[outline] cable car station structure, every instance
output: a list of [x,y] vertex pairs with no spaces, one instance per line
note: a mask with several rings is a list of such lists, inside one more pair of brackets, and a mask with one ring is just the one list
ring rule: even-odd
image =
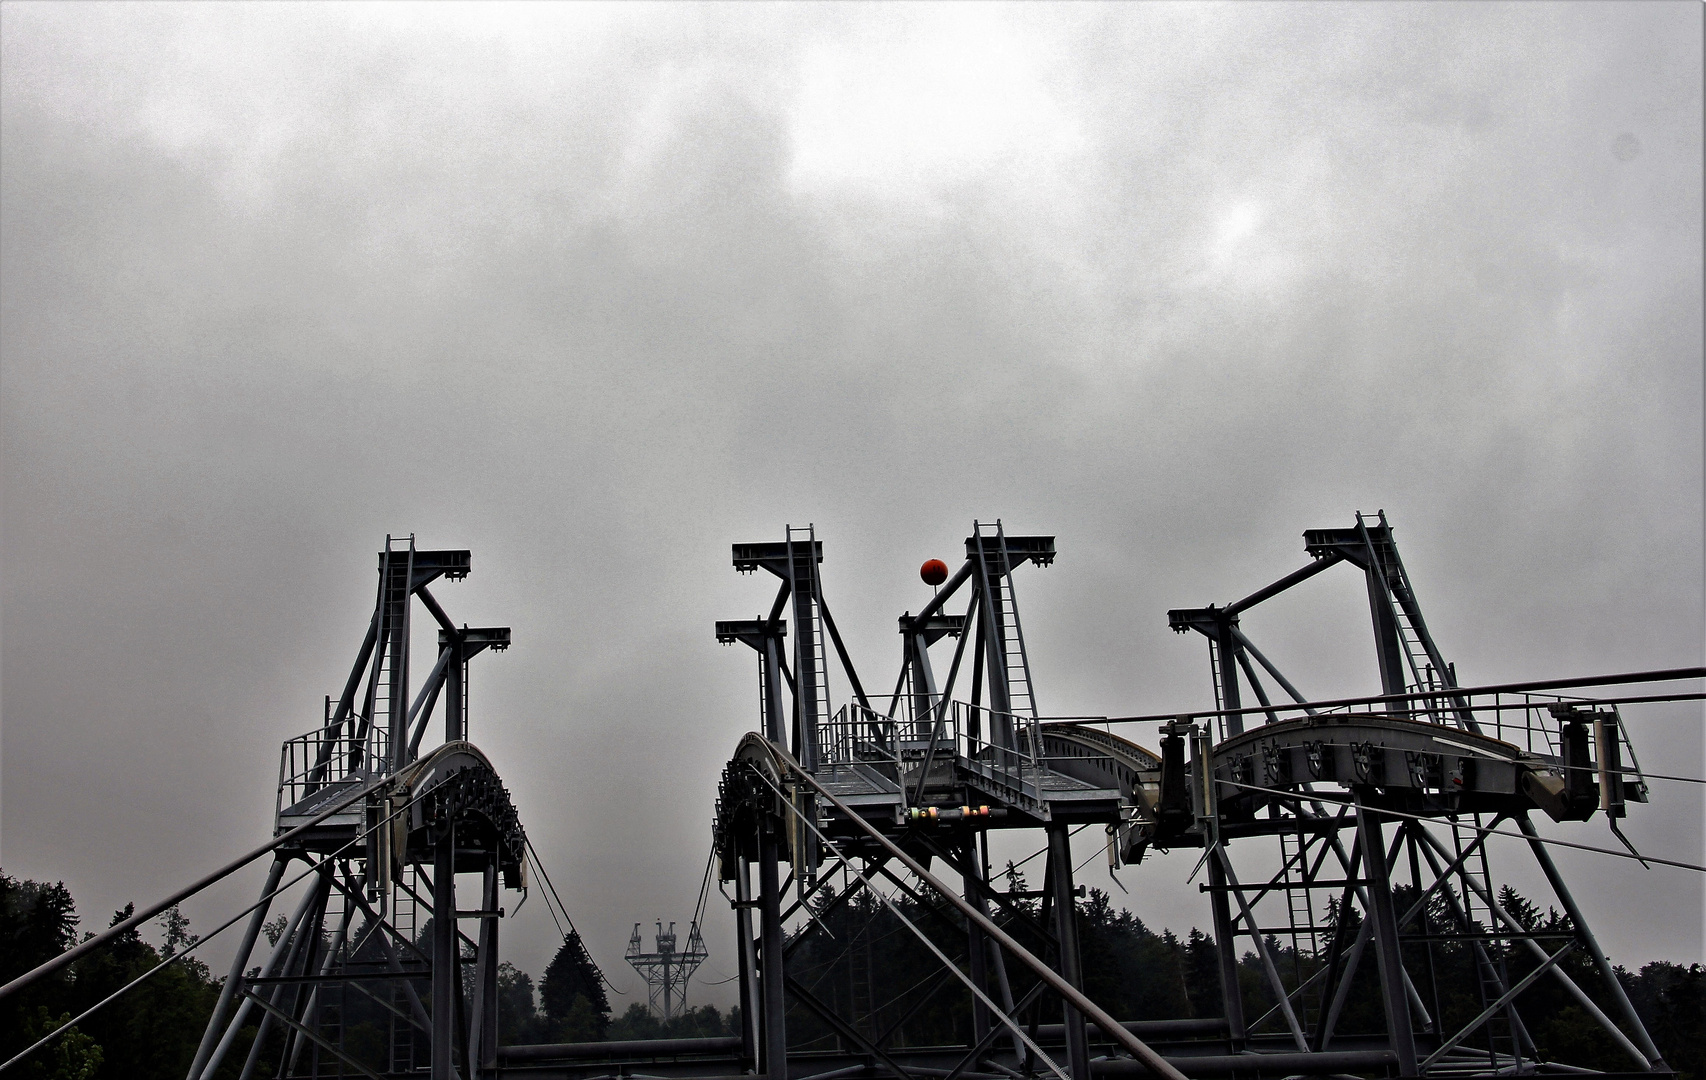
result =
[[[254,977],[247,976],[256,936],[270,906],[264,900],[255,910],[188,1080],[212,1077],[243,1025],[258,1014],[260,1026],[240,1075],[253,1076],[268,1030],[277,1024],[288,1032],[276,1076],[372,1075],[372,1065],[357,1061],[343,1043],[342,1013],[358,994],[388,1011],[387,1076],[427,1071],[436,1080],[495,1066],[498,1037],[496,994],[500,884],[525,889],[525,834],[493,765],[467,739],[467,664],[478,652],[508,648],[510,629],[456,627],[427,587],[438,579],[457,581],[470,573],[470,551],[417,551],[412,536],[404,547],[389,539],[379,557],[379,586],[375,610],[342,692],[319,728],[284,743],[274,834],[293,838],[278,848],[262,897],[271,893],[294,859],[316,866],[312,882]],[[412,620],[417,602],[438,625],[438,653],[418,690],[410,684]],[[456,874],[479,874],[481,884],[471,906],[458,906]],[[434,711],[443,700],[442,743],[422,750]],[[368,794],[327,816],[325,812],[357,791]]]
[[[716,791],[712,857],[736,924],[741,1033],[734,1037],[508,1046],[496,1012],[502,889],[527,890],[529,860],[550,887],[494,765],[468,739],[468,662],[510,644],[508,628],[456,626],[428,587],[467,576],[471,554],[388,541],[379,556],[376,604],[346,681],[314,730],[284,742],[271,841],[0,988],[0,998],[57,971],[250,863],[271,861],[259,899],[227,924],[243,934],[187,1080],[223,1075],[292,1077],[485,1078],[758,1077],[774,1080],[1085,1080],[1126,1075],[1198,1080],[1365,1076],[1670,1075],[1530,817],[1616,823],[1649,792],[1616,703],[1700,698],[1650,686],[1706,676],[1701,668],[1495,687],[1466,687],[1431,636],[1384,514],[1304,534],[1306,565],[1232,604],[1169,611],[1171,628],[1207,639],[1213,709],[1149,717],[1052,718],[1040,713],[1015,588],[1056,559],[1055,539],[975,522],[959,567],[925,563],[934,598],[897,619],[903,661],[888,695],[867,692],[821,587],[823,546],[812,528],[787,528],[781,541],[734,544],[734,569],[767,575],[777,588],[768,616],[716,623],[716,640],[757,653],[757,728],[739,740]],[[1135,1022],[1112,1016],[1084,994],[1070,830],[1100,825],[1114,866],[1175,854],[1167,866],[1204,883],[1219,962],[1221,1016]],[[881,1003],[917,988],[881,987],[827,1002],[789,964],[835,909],[860,897],[885,906],[943,966],[939,978],[907,1007],[958,981],[971,1005],[965,1046],[905,1047],[875,1021]],[[1241,628],[1244,612],[1342,563],[1365,577],[1380,694],[1310,702]],[[1544,1060],[1518,1006],[1524,989],[1553,979],[1624,1054],[1622,1073]],[[1569,919],[1567,933],[1535,933],[1501,905],[1486,840],[1496,834],[1521,838]],[[1031,833],[1047,855],[1041,892],[1018,894],[990,880],[990,832]],[[1453,1028],[1439,1004],[1450,993],[1432,959],[1444,947],[1473,954],[1475,1017]],[[1375,1035],[1340,1030],[1357,972],[1376,974],[1385,1027]],[[662,1011],[679,1008],[688,972],[705,956],[696,915],[686,953],[669,952]],[[418,606],[437,628],[437,651],[423,680],[411,681],[411,625]],[[1255,953],[1274,1006],[1255,1016],[1239,980],[1239,949]],[[834,1036],[833,1049],[789,1044],[789,1007],[814,1015]],[[384,1049],[350,1045],[345,1018],[357,1009],[384,1017]],[[275,896],[306,883],[275,942],[256,948]],[[910,921],[893,897],[955,929],[952,955]],[[1605,1011],[1562,963],[1600,978]],[[1558,696],[1557,689],[1631,687],[1589,700]],[[1535,961],[1519,979],[1504,962],[1514,949]],[[829,688],[836,669],[848,690],[837,706]],[[635,931],[629,958],[651,966]],[[478,876],[458,898],[457,874]]]
[[[1464,687],[1430,635],[1385,517],[1358,516],[1354,526],[1305,533],[1306,566],[1230,605],[1170,611],[1171,627],[1207,637],[1215,709],[1157,720],[1158,754],[1097,723],[1039,715],[1015,589],[1015,570],[1054,562],[1053,537],[1008,535],[1000,524],[974,523],[964,562],[922,610],[899,617],[904,660],[890,696],[867,695],[820,589],[821,544],[811,530],[788,529],[783,542],[734,545],[735,569],[768,571],[780,584],[768,619],[717,624],[717,638],[758,652],[761,729],[745,737],[723,776],[716,817],[720,876],[734,887],[743,1005],[742,1067],[768,1075],[831,1077],[869,1075],[960,1077],[1155,1075],[1270,1077],[1343,1074],[1474,1077],[1581,1070],[1541,1060],[1515,1002],[1537,978],[1555,978],[1626,1054],[1629,1073],[1668,1073],[1529,815],[1583,821],[1597,812],[1615,822],[1648,792],[1615,703]],[[1121,1025],[1083,997],[1068,827],[1101,823],[1119,862],[1178,848],[1199,852],[1221,968],[1221,1018]],[[853,884],[826,901],[831,907],[879,884],[947,909],[967,938],[954,972],[972,992],[973,1046],[896,1050],[859,1015],[840,1015],[788,972],[788,955],[821,927],[822,903],[791,935],[784,927],[838,872]],[[1365,575],[1382,693],[1367,699],[1312,704],[1241,630],[1240,613],[1343,562]],[[1531,932],[1500,906],[1485,840],[1501,824],[1519,831],[1574,927],[1563,942]],[[990,883],[987,841],[990,830],[1040,830],[1048,855],[1041,919],[1034,919]],[[1426,952],[1455,944],[1474,951],[1480,1014],[1458,1031],[1442,1027],[1434,966],[1404,962],[1419,942]],[[1336,1029],[1357,970],[1376,968],[1386,1023],[1384,1036],[1346,1036]],[[790,1052],[785,1028],[789,1001],[816,1015],[838,1035],[839,1051]],[[1244,944],[1256,954],[1277,1004],[1260,1017],[1248,1017],[1236,959]],[[1577,949],[1590,956],[1617,1015],[1607,1015],[1558,963]],[[1493,941],[1527,950],[1541,963],[1520,981],[1511,978]],[[829,647],[840,662],[852,699],[832,711],[825,684]],[[1318,962],[1312,975],[1287,981],[1270,941]],[[1011,971],[1028,967],[1044,993],[1013,1001]],[[1048,946],[1041,958],[999,930],[1020,925]],[[1248,853],[1278,873],[1240,874],[1234,856]],[[1058,1021],[1039,1026],[1043,998],[1053,998]],[[1410,884],[1408,910],[1397,909],[1394,880]],[[1361,915],[1329,921],[1329,909]]]
[[[497,990],[500,888],[527,889],[527,839],[493,763],[468,740],[468,663],[481,652],[508,648],[509,628],[456,626],[431,593],[429,584],[466,578],[472,564],[468,550],[419,550],[412,536],[379,552],[375,607],[344,687],[313,730],[283,743],[272,840],[1,988],[0,997],[56,971],[254,861],[271,859],[258,900],[219,930],[242,925],[242,936],[187,1079],[219,1075],[301,1077],[429,1077],[433,1080],[495,1075],[498,1057]],[[438,651],[424,681],[411,683],[411,628],[417,605],[437,624]],[[385,1046],[357,1048],[346,1041],[346,1017],[356,1008],[383,1017]],[[271,946],[256,947],[275,897],[302,882],[305,886]],[[456,875],[478,875],[478,887],[458,895]],[[442,714],[441,739],[429,738],[435,712]]]

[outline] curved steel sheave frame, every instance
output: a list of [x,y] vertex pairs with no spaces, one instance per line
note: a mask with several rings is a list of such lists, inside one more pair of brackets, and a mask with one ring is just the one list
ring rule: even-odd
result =
[[[1049,1072],[1073,1078],[1178,1068],[1194,1076],[1336,1074],[1484,1076],[1543,1068],[1513,1002],[1536,978],[1558,978],[1644,1072],[1666,1070],[1526,815],[1537,808],[1560,820],[1622,815],[1626,801],[1645,801],[1645,786],[1615,707],[1530,695],[1515,699],[1463,690],[1429,634],[1385,518],[1305,534],[1312,564],[1233,605],[1171,612],[1172,627],[1208,637],[1217,704],[1202,727],[1183,719],[1163,725],[1160,755],[1078,718],[1039,718],[1013,584],[1014,569],[1053,562],[1053,537],[1007,535],[1000,525],[975,524],[964,563],[919,613],[901,615],[902,669],[887,698],[866,694],[821,592],[822,547],[813,530],[788,528],[783,542],[734,545],[736,570],[770,572],[781,584],[767,618],[717,623],[718,640],[758,652],[761,731],[748,735],[723,775],[716,821],[720,879],[732,885],[739,936],[744,1068],[769,1075],[994,1077]],[[1175,847],[1203,847],[1225,1007],[1223,1018],[1116,1025],[1081,995],[1068,832],[1078,823],[1102,823],[1116,864]],[[805,908],[837,872],[852,883],[828,901],[829,911],[864,891],[886,903],[877,881],[961,926],[966,946],[959,961],[931,948],[973,992],[971,1046],[900,1050],[853,987],[843,1015],[788,975],[787,957],[822,928],[823,911]],[[1240,629],[1239,613],[1341,561],[1365,571],[1383,695],[1332,712],[1311,705]],[[1524,833],[1574,926],[1566,941],[1528,931],[1499,906],[1485,851],[1486,829],[1509,819]],[[1406,969],[1404,947],[1445,942],[1474,950],[1483,1010],[1463,1031],[1440,1031],[1434,972]],[[1049,855],[1039,920],[989,884],[987,830],[1043,829]],[[1354,974],[1372,950],[1389,1029],[1377,1039],[1334,1037]],[[1267,1016],[1247,1019],[1236,962],[1238,940],[1248,940],[1280,1002]],[[1281,871],[1245,886],[1231,858],[1232,842],[1277,836]],[[839,1051],[789,1051],[785,1022],[789,1001],[822,1019],[837,1037]],[[1603,1014],[1558,964],[1577,949],[1592,958],[1628,1031]],[[988,916],[993,911],[1048,944],[1048,964],[1017,946]],[[1493,941],[1535,954],[1539,970],[1513,982]],[[1288,940],[1314,970],[1286,980],[1268,939]],[[1007,972],[1013,962],[1037,966],[1038,989],[1015,1002]],[[835,649],[851,700],[831,713],[828,649]],[[1397,912],[1392,883],[1406,861],[1419,899]],[[1037,1025],[1042,993],[1061,1000],[1061,1026]],[[1089,1015],[1116,1056],[1090,1059]],[[1323,892],[1362,919],[1327,922]],[[952,657],[941,680],[930,647],[952,642]],[[925,869],[936,858],[960,877],[957,889]],[[1270,699],[1258,665],[1292,701]],[[803,910],[809,919],[790,937],[784,926]],[[1246,686],[1261,705],[1242,705]]]
[[[1280,1037],[1305,1054],[1330,1050],[1355,973],[1372,945],[1391,1052],[1399,1075],[1520,1072],[1544,1066],[1515,1001],[1538,978],[1553,977],[1625,1052],[1636,1072],[1668,1071],[1528,816],[1537,809],[1557,820],[1585,820],[1598,810],[1615,826],[1629,801],[1646,802],[1646,788],[1615,705],[1586,705],[1556,696],[1466,694],[1429,632],[1383,511],[1346,529],[1314,529],[1303,534],[1310,564],[1232,604],[1170,611],[1171,628],[1207,637],[1216,708],[1203,723],[1162,724],[1162,794],[1150,840],[1160,846],[1204,846],[1224,1008],[1233,1044],[1254,1045]],[[1240,628],[1242,613],[1342,561],[1364,572],[1383,698],[1330,711],[1313,707]],[[1509,821],[1519,828],[1574,928],[1568,935],[1536,933],[1501,908],[1486,846],[1487,830]],[[1441,1026],[1435,951],[1454,946],[1473,951],[1480,1013],[1453,1032]],[[1278,1005],[1248,1021],[1233,946],[1241,938],[1257,956]],[[1260,837],[1278,844],[1278,872],[1246,885],[1234,868],[1233,841]],[[1578,950],[1590,957],[1622,1028],[1572,978],[1559,963]],[[1540,963],[1522,980],[1512,979],[1502,957],[1514,946]],[[1392,888],[1406,870],[1416,898],[1405,911],[1396,908]],[[1354,936],[1348,919],[1328,920],[1329,901],[1362,917]],[[1293,978],[1286,980],[1274,941],[1289,944]],[[1258,674],[1259,667],[1292,701],[1275,702]],[[1426,960],[1405,964],[1405,947]],[[1246,686],[1260,706],[1244,705]]]
[[[280,847],[187,1078],[213,1077],[250,1023],[259,1026],[239,1075],[253,1077],[273,1031],[283,1031],[283,1052],[271,1075],[292,1077],[417,1075],[425,1067],[433,1080],[496,1075],[498,1038],[496,996],[500,887],[526,889],[525,836],[507,792],[487,758],[467,740],[467,661],[481,651],[508,647],[509,629],[456,627],[427,588],[440,577],[455,581],[470,572],[467,550],[417,550],[412,535],[405,545],[389,538],[380,556],[376,608],[341,696],[327,701],[323,724],[283,745],[275,834],[287,834],[364,787],[371,792]],[[264,958],[253,957],[274,889],[296,858],[319,868]],[[344,1012],[358,998],[381,1010],[389,1030],[384,1062],[364,1060],[345,1042]],[[410,684],[410,621],[417,601],[439,626],[439,648],[429,675],[417,689]],[[477,905],[458,910],[455,875],[479,874]],[[429,723],[442,700],[442,744],[422,750]]]

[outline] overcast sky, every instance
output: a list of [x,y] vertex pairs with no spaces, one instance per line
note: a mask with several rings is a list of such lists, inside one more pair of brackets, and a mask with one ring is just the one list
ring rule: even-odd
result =
[[[1167,632],[1166,609],[1229,601],[1305,563],[1300,534],[1385,508],[1436,637],[1466,684],[1702,663],[1702,8],[1699,3],[884,6],[53,5],[0,6],[0,402],[3,406],[3,865],[8,874],[67,882],[92,929],[126,901],[149,902],[269,835],[280,741],[313,727],[352,663],[372,602],[374,556],[388,532],[473,551],[473,576],[436,592],[456,620],[513,627],[515,647],[472,664],[472,736],[493,758],[589,946],[620,988],[639,984],[619,958],[632,922],[689,918],[708,846],[716,777],[740,734],[757,724],[754,656],[715,645],[711,624],[767,609],[771,584],[732,573],[728,546],[816,523],[826,592],[869,686],[894,679],[897,615],[926,601],[919,562],[957,559],[974,516],[1058,537],[1059,562],[1017,581],[1040,707],[1050,714],[1123,714],[1210,706],[1204,643]],[[1701,960],[1701,876],[1574,852],[1558,856],[1615,961]],[[1246,629],[1310,696],[1377,690],[1361,581],[1344,569],[1247,618]],[[1155,927],[1209,923],[1182,852],[1122,872],[1119,899]],[[1658,781],[1626,832],[1652,853],[1701,862],[1701,788]],[[1700,708],[1626,711],[1648,768],[1704,776]],[[506,931],[510,960],[541,973],[556,933],[536,896]],[[205,931],[255,894],[259,867],[187,907]],[[705,983],[734,973],[727,906],[713,908]],[[1520,845],[1497,841],[1498,864],[1531,896],[1545,888]],[[1556,833],[1611,845],[1600,819]]]

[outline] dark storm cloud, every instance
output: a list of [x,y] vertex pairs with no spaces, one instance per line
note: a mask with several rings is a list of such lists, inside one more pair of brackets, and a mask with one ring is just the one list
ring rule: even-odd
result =
[[[814,520],[826,542],[826,588],[871,684],[892,677],[894,615],[921,602],[916,564],[952,554],[973,515],[1060,535],[1059,565],[1020,583],[1043,706],[1056,713],[1198,708],[1208,689],[1201,651],[1164,629],[1166,607],[1226,600],[1302,564],[1299,532],[1386,507],[1438,638],[1470,682],[1695,663],[1701,659],[1700,11],[1697,6],[812,8],[7,7],[4,31],[4,837],[7,872],[67,879],[88,913],[156,895],[263,834],[280,739],[310,727],[353,654],[370,599],[372,552],[389,530],[475,551],[475,575],[439,594],[459,620],[513,625],[517,647],[474,665],[474,738],[492,754],[600,960],[613,967],[631,921],[685,916],[697,884],[719,762],[753,720],[750,658],[714,647],[709,624],[767,606],[765,585],[731,574],[725,545]],[[1362,692],[1374,680],[1353,583],[1324,581],[1249,625],[1309,693]],[[1699,958],[1699,883],[1677,871],[1604,936],[1619,959]],[[1664,788],[1629,824],[1636,841],[1685,860],[1700,851],[1700,798]],[[1642,754],[1700,772],[1699,710],[1639,717]],[[1136,872],[1151,924],[1204,919],[1165,860]],[[1618,894],[1615,870],[1588,856],[1565,861],[1591,906]],[[514,937],[522,966],[540,970],[552,931],[536,909]],[[250,883],[191,914],[208,923]]]

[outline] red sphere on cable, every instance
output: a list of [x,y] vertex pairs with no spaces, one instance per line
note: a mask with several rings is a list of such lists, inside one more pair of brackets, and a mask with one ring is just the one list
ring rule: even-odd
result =
[[925,583],[933,587],[939,586],[948,579],[948,568],[944,562],[938,559],[930,559],[922,564],[920,571],[920,576]]

